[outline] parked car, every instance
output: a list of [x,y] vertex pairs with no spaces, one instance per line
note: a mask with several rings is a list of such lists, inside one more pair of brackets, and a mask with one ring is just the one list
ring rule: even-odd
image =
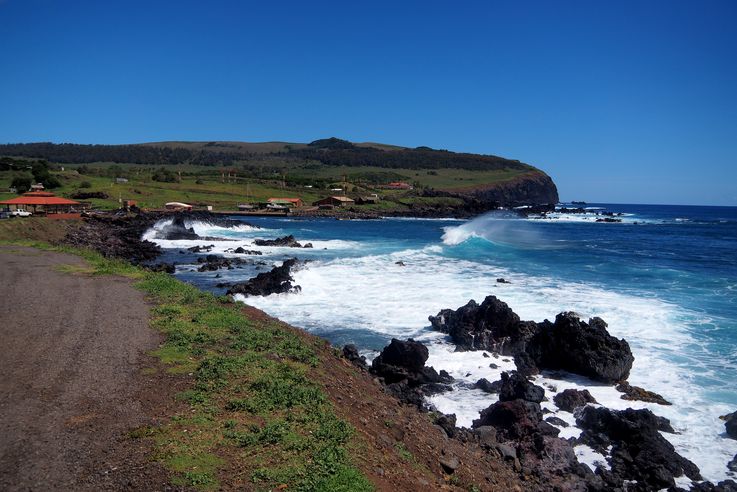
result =
[[4,211],[0,211],[0,219],[9,219],[10,217],[10,212],[3,210]]
[[10,215],[13,217],[29,217],[33,214],[32,213],[25,210],[21,210],[20,209],[12,211],[11,210]]

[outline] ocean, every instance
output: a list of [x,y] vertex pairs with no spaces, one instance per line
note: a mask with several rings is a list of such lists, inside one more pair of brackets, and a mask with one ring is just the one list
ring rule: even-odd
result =
[[[549,401],[542,404],[568,423],[576,424],[572,414],[559,411],[551,401],[555,393],[568,388],[588,388],[599,403],[613,409],[646,408],[669,419],[678,434],[664,434],[680,454],[698,464],[705,479],[716,481],[735,477],[725,466],[737,453],[737,441],[726,437],[721,415],[737,410],[737,215],[737,207],[717,207],[587,204],[585,214],[553,213],[544,218],[521,218],[502,212],[492,212],[470,220],[438,219],[411,219],[353,220],[282,218],[247,218],[248,225],[228,229],[197,222],[191,224],[198,234],[234,241],[171,241],[152,239],[166,249],[163,261],[176,261],[178,277],[220,294],[219,282],[243,281],[293,256],[309,261],[293,275],[302,292],[239,299],[340,346],[353,342],[370,359],[393,338],[415,338],[429,345],[429,365],[446,370],[457,380],[452,391],[431,397],[428,402],[444,413],[456,413],[459,425],[467,426],[497,398],[468,386],[479,379],[498,380],[501,371],[515,368],[509,357],[487,358],[480,352],[456,352],[445,336],[430,329],[428,317],[445,308],[456,309],[473,299],[480,303],[489,294],[507,303],[522,319],[540,321],[564,311],[574,311],[584,318],[599,316],[607,322],[610,334],[628,340],[636,359],[628,382],[661,394],[674,405],[668,406],[622,400],[614,388],[579,377],[544,373],[534,381],[544,387]],[[217,272],[197,272],[196,256],[187,246],[214,244],[212,255],[239,246],[264,252],[262,256],[242,256],[263,263]],[[292,233],[301,243],[312,242],[313,249],[252,246],[252,239],[280,237]],[[583,445],[575,448],[581,462],[607,467],[604,457]],[[604,211],[615,212],[619,223],[596,222]],[[561,437],[576,437],[580,431],[573,425],[561,429]],[[143,237],[154,238],[155,229]]]

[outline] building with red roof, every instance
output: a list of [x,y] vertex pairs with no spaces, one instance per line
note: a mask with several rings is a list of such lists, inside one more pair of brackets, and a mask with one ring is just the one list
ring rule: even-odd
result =
[[84,207],[82,203],[72,200],[55,196],[52,192],[38,191],[33,191],[22,194],[22,196],[8,200],[0,201],[0,206],[4,206],[8,210],[25,210],[37,214],[46,214],[69,213],[81,210]]

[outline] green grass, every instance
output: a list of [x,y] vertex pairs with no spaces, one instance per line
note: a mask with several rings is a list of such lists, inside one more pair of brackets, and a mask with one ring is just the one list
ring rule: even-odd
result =
[[105,258],[95,252],[26,241],[8,243],[74,254],[83,257],[89,266],[64,268],[68,273],[124,276],[135,280],[135,286],[145,292],[155,305],[151,310],[152,326],[166,335],[166,342],[152,353],[173,374],[192,374],[192,387],[176,395],[187,407],[159,427],[144,427],[129,433],[132,439],[152,439],[155,444],[155,458],[172,473],[174,484],[204,490],[219,489],[225,477],[229,487],[268,490],[281,486],[300,491],[370,491],[374,487],[353,463],[351,451],[357,447],[354,429],[346,422],[338,418],[322,387],[313,381],[309,374],[320,364],[315,349],[318,342],[277,322],[251,319],[227,298],[205,293],[166,274],[146,271],[119,260]]
[[[174,172],[183,171],[181,182],[166,183],[153,181],[151,177],[154,168],[136,165],[118,165],[130,181],[126,183],[116,183],[113,177],[106,177],[92,174],[81,175],[76,172],[77,165],[65,165],[65,170],[53,172],[63,186],[52,191],[59,195],[68,197],[77,192],[105,192],[109,197],[104,199],[86,199],[93,207],[103,209],[119,209],[121,199],[135,199],[141,208],[161,208],[166,202],[179,201],[199,206],[210,205],[216,210],[237,210],[237,204],[247,201],[264,201],[271,197],[300,197],[307,205],[334,192],[319,186],[342,187],[343,177],[348,176],[348,190],[354,195],[377,193],[391,200],[387,203],[383,203],[378,207],[369,205],[365,210],[377,209],[404,208],[391,199],[412,196],[411,192],[376,189],[371,183],[402,180],[423,187],[430,187],[442,190],[456,190],[471,187],[505,182],[523,174],[526,170],[473,171],[458,169],[418,170],[369,167],[324,166],[307,165],[285,168],[285,175],[302,184],[282,187],[282,174],[257,178],[238,177],[228,182],[223,182],[219,167],[191,166],[166,166]],[[0,176],[0,201],[18,196],[5,191],[17,172],[3,171]],[[107,168],[107,164],[87,164],[88,168]],[[92,185],[88,188],[81,188],[83,181]],[[314,188],[304,187],[308,183],[313,183]]]

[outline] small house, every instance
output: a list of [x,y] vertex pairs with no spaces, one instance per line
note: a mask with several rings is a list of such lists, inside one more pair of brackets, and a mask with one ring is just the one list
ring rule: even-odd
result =
[[380,200],[378,196],[374,194],[373,195],[365,196],[358,197],[356,200],[356,204],[360,205],[377,204],[378,204]]
[[41,183],[35,183],[37,184],[32,184],[29,191],[32,192],[43,192],[45,189],[44,185]]
[[270,204],[275,205],[292,208],[295,207],[301,207],[304,205],[303,201],[299,198],[270,198],[266,201]]
[[165,208],[166,210],[175,211],[191,211],[192,209],[192,205],[180,202],[169,202],[165,204]]
[[54,193],[41,191],[25,192],[22,196],[10,200],[0,201],[0,205],[4,205],[9,210],[25,210],[37,214],[66,214],[79,211],[83,208],[82,203],[72,200],[55,196]]
[[344,207],[353,205],[356,202],[352,199],[344,196],[333,196],[324,198],[313,203],[313,205],[323,208],[338,207]]

